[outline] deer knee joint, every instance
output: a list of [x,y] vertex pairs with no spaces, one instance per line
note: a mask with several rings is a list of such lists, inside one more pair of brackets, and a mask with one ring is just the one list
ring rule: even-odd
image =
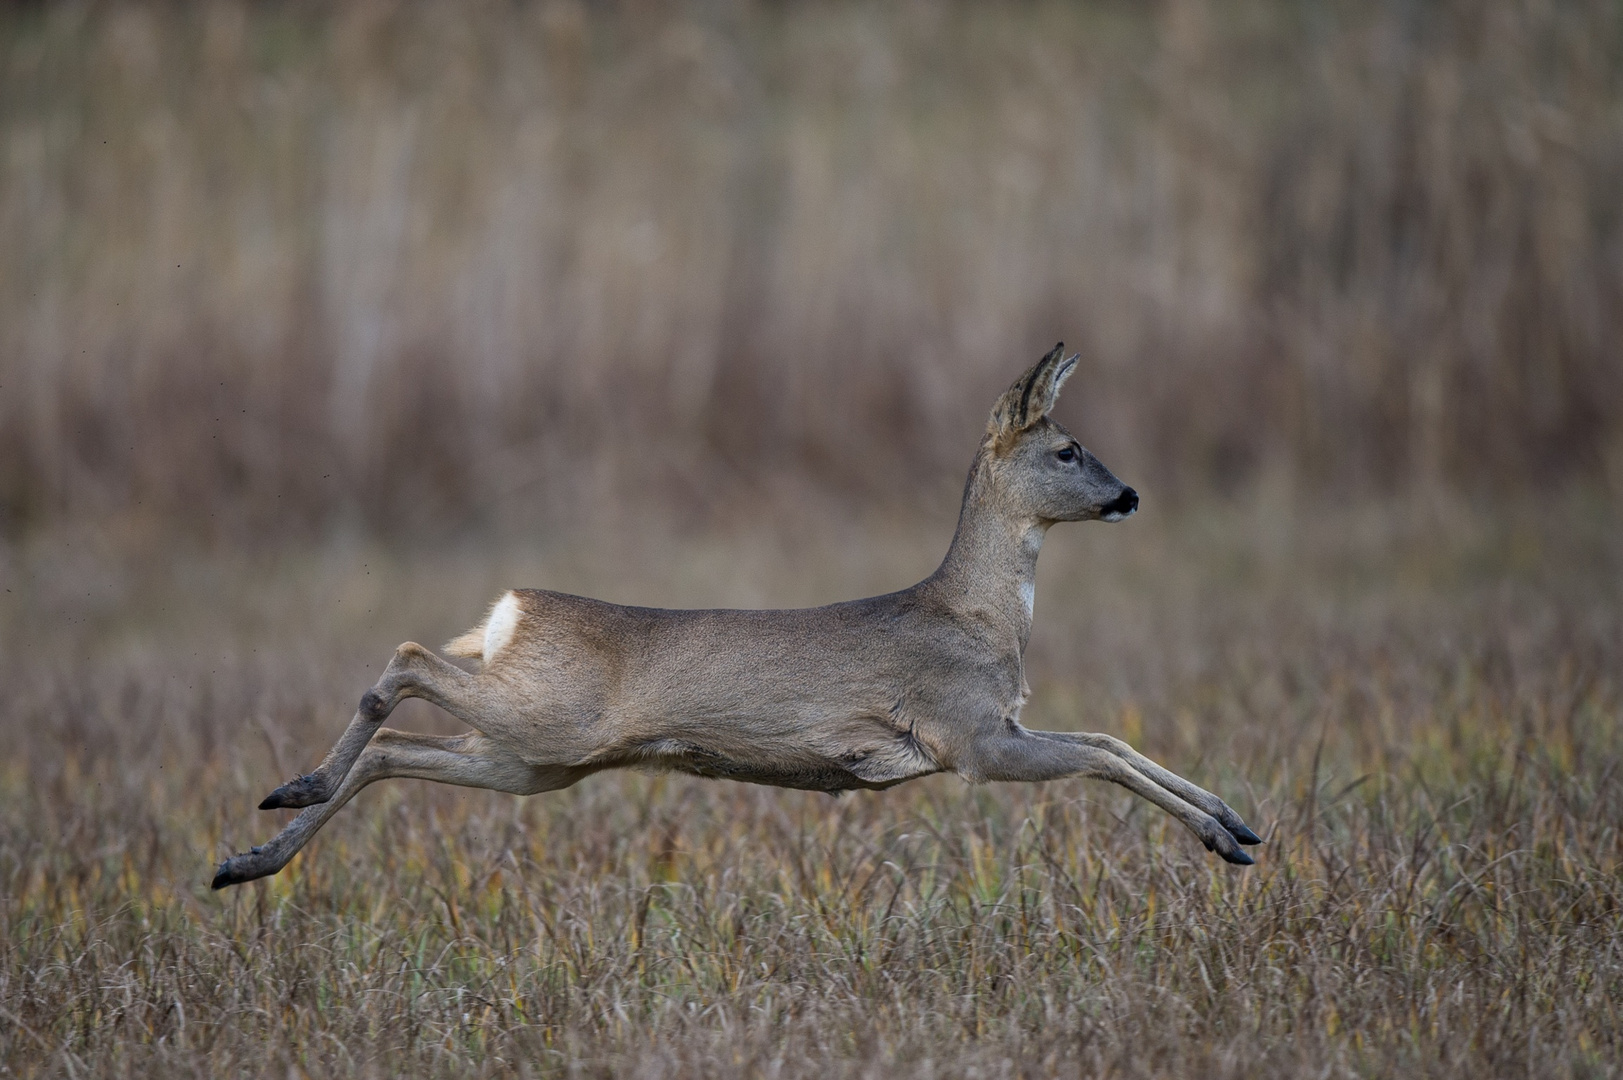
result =
[[419,644],[408,642],[398,647],[382,678],[362,697],[358,711],[363,718],[374,723],[382,722],[402,697],[411,696],[433,677],[433,654]]
[[383,682],[392,680],[412,681],[433,670],[435,657],[424,647],[414,642],[406,642],[398,647],[387,668]]
[[369,689],[363,696],[358,707],[359,714],[366,720],[373,723],[381,723],[389,714],[391,710],[390,698],[383,693],[377,688]]
[[1099,746],[1118,756],[1132,755],[1136,752],[1128,743],[1118,738],[1106,734],[1097,737]]

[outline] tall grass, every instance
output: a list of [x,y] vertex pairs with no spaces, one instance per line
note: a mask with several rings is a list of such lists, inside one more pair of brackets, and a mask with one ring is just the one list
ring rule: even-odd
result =
[[889,5],[268,4],[7,6],[0,18],[0,518],[11,536],[73,517],[247,537],[355,521],[401,534],[576,511],[615,496],[681,501],[758,488],[789,471],[850,495],[912,482],[954,484],[987,402],[1018,368],[1063,335],[1086,359],[1063,414],[1125,471],[1168,490],[1239,484],[1269,471],[1350,488],[1407,484],[1538,488],[1623,475],[1623,122],[1623,22],[1615,3],[1298,4]]
[[[788,529],[700,539],[643,534],[616,551],[596,543],[400,560],[377,548],[309,556],[245,554],[130,567],[52,546],[13,564],[0,608],[0,985],[0,1070],[13,1076],[295,1076],[984,1077],[1617,1076],[1623,1056],[1623,603],[1616,519],[1536,505],[1443,525],[1348,511],[1303,527],[1264,513],[1151,517],[1049,540],[1031,656],[1031,724],[1116,732],[1231,801],[1267,838],[1254,868],[1226,867],[1158,810],[1099,783],[970,786],[948,777],[839,798],[685,778],[608,774],[529,800],[401,780],[369,788],[279,876],[219,894],[206,887],[217,857],[269,836],[283,816],[251,809],[269,787],[318,759],[400,637],[438,640],[476,617],[490,580],[522,580],[664,603],[803,602],[898,585],[940,551],[875,530],[840,537]],[[431,709],[401,707],[391,724],[447,730]]]

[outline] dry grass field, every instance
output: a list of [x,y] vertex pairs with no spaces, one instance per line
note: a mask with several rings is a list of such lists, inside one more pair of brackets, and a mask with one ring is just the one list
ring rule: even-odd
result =
[[[476,618],[498,584],[520,581],[658,604],[802,604],[897,587],[928,571],[947,541],[951,506],[919,520],[849,518],[682,533],[646,521],[543,542],[399,553],[363,543],[235,557],[113,548],[89,534],[9,550],[0,638],[6,694],[0,725],[0,1069],[7,1075],[326,1076],[1611,1076],[1623,1060],[1623,531],[1606,501],[1482,508],[1432,505],[1307,507],[1263,495],[1242,505],[1147,511],[1121,526],[1065,527],[1051,536],[1040,570],[1029,723],[1115,732],[1229,799],[1268,839],[1252,869],[1225,866],[1153,808],[1097,783],[980,787],[945,777],[839,798],[678,777],[609,773],[531,800],[395,780],[366,791],[280,876],[217,894],[206,887],[217,858],[271,835],[281,816],[252,809],[264,792],[323,753],[400,639],[442,640]],[[391,723],[447,732],[449,719],[413,701]]]

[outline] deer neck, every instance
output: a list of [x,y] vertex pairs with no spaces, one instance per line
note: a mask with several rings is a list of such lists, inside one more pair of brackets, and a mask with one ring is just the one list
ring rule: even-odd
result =
[[1020,515],[1003,505],[987,462],[978,458],[967,485],[957,528],[947,555],[929,583],[954,612],[989,627],[1000,636],[1011,631],[1023,653],[1030,632],[1034,608],[1036,564],[1049,522]]

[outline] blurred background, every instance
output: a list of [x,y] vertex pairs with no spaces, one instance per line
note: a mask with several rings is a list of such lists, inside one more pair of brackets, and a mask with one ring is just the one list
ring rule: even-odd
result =
[[1611,3],[1299,3],[569,3],[19,4],[0,12],[0,534],[13,541],[74,521],[129,535],[244,544],[346,532],[404,543],[621,513],[703,524],[762,503],[951,507],[992,398],[1059,338],[1083,356],[1059,416],[1154,503],[1244,493],[1264,482],[1339,499],[1414,490],[1492,500],[1510,492],[1623,491],[1623,13]]

